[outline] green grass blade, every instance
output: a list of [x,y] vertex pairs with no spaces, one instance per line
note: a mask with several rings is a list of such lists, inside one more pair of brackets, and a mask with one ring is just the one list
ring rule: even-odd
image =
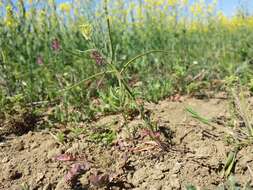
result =
[[210,120],[202,116],[191,108],[189,106],[188,108],[187,106],[186,111],[190,113],[192,117],[207,125],[211,125],[211,124]]

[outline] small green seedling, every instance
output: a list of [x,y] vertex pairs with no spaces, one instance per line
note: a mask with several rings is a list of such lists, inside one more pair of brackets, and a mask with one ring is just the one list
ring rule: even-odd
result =
[[74,128],[70,128],[71,134],[75,137],[77,137],[82,134],[86,131],[85,128],[81,127],[72,127]]
[[193,185],[187,185],[186,188],[186,190],[197,190],[197,188]]
[[58,142],[63,145],[66,139],[66,137],[64,133],[62,132],[58,132],[55,136],[54,134],[50,132],[50,135]]
[[105,129],[100,132],[94,132],[94,133],[90,135],[90,140],[96,143],[102,143],[104,145],[110,145],[112,144],[115,139],[116,141],[117,136],[116,132],[110,129]]
[[20,188],[22,189],[20,190],[30,190],[30,188],[28,184],[27,183],[23,183],[25,184],[22,184]]
[[188,108],[187,106],[186,111],[190,113],[192,117],[207,125],[211,125],[211,124],[210,120],[202,116],[191,108],[189,106]]
[[224,174],[226,178],[228,178],[232,171],[235,165],[236,161],[236,156],[239,150],[239,147],[238,146],[236,147],[231,151],[230,152],[228,155],[224,168]]

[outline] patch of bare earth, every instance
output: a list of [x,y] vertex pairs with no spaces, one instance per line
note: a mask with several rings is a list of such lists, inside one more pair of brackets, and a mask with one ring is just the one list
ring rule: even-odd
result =
[[[187,185],[192,184],[201,189],[216,189],[218,185],[224,183],[223,168],[226,160],[227,154],[233,146],[227,144],[224,139],[226,134],[224,126],[221,121],[214,127],[203,124],[192,118],[184,109],[189,106],[202,115],[213,120],[229,117],[227,100],[215,98],[208,100],[201,100],[190,98],[184,98],[183,102],[174,102],[167,100],[162,101],[157,104],[146,104],[147,108],[151,110],[153,114],[151,117],[157,121],[161,130],[165,131],[164,134],[170,144],[169,151],[163,151],[150,140],[142,136],[142,132],[138,129],[141,123],[138,117],[129,122],[127,126],[122,127],[122,117],[119,115],[108,116],[102,119],[90,126],[112,126],[118,133],[117,139],[112,146],[103,146],[98,143],[94,143],[88,138],[88,134],[84,134],[77,138],[64,144],[59,144],[47,130],[39,132],[30,132],[21,136],[9,136],[0,143],[0,189],[20,190],[22,184],[26,183],[32,189],[46,190],[55,189],[59,190],[70,189],[141,189],[159,190],[184,189]],[[247,147],[240,151],[238,155],[238,160],[234,171],[237,178],[241,184],[245,184],[251,177],[249,168],[253,168],[253,156],[251,147]],[[89,166],[80,174],[72,187],[66,183],[66,175],[74,163],[89,163]],[[75,155],[74,159],[67,161],[60,161],[56,159],[60,154]],[[98,132],[97,129],[93,129],[89,127],[89,131]]]

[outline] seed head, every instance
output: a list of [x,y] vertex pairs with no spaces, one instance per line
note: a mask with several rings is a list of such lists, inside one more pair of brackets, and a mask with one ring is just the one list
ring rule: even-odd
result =
[[92,51],[90,57],[91,55],[91,57],[96,63],[96,64],[100,66],[105,64],[106,61],[105,60],[102,56],[98,51]]
[[56,52],[60,51],[61,47],[60,49],[60,43],[58,39],[53,39],[51,43],[51,48],[54,49],[52,50]]
[[91,40],[90,39],[92,35],[92,26],[89,24],[82,24],[84,25],[80,25],[80,31],[85,39],[87,40]]
[[44,63],[43,57],[40,55],[38,57],[37,55],[36,63],[39,65],[43,65]]

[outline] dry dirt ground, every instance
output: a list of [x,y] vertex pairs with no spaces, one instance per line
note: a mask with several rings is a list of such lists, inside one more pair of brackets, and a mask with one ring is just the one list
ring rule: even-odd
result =
[[[227,100],[218,97],[207,100],[202,100],[186,97],[180,102],[174,102],[168,99],[155,104],[147,104],[146,107],[152,111],[152,118],[156,120],[164,138],[170,145],[168,150],[162,150],[155,141],[145,137],[145,130],[140,130],[141,122],[137,117],[122,128],[122,115],[113,115],[104,117],[88,126],[80,124],[80,126],[88,129],[87,131],[99,133],[102,129],[95,126],[110,126],[118,133],[117,138],[112,145],[108,146],[93,142],[88,138],[89,132],[83,134],[78,137],[64,143],[59,143],[53,136],[57,130],[61,130],[68,134],[68,128],[63,126],[53,130],[31,131],[21,136],[10,135],[0,142],[0,189],[16,190],[27,189],[49,190],[54,189],[58,190],[71,189],[116,189],[157,190],[186,189],[187,185],[193,184],[199,189],[216,189],[225,182],[223,170],[227,155],[232,148],[226,140],[227,133],[224,122],[230,115]],[[239,151],[236,164],[233,172],[239,184],[244,185],[252,178],[251,171],[253,167],[253,158],[252,147],[246,147]],[[191,117],[184,109],[189,106],[202,115],[216,122],[215,126],[208,126]],[[66,182],[74,166],[83,168],[81,173],[78,169],[79,175],[75,177],[72,187]]]

